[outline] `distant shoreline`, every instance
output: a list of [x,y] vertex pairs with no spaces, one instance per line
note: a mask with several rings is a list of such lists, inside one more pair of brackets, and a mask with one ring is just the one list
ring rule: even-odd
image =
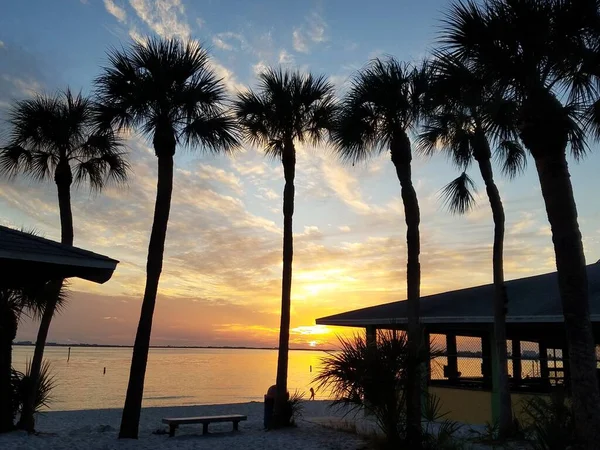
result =
[[[241,346],[206,346],[158,345],[151,345],[150,348],[165,349],[231,349],[240,350],[244,349],[251,350],[278,350],[278,347],[263,347]],[[86,343],[72,344],[68,344],[48,342],[45,347],[65,347],[88,348],[133,348],[132,345],[100,344],[90,344]],[[335,351],[335,349],[307,348],[290,348],[289,351],[315,351],[326,352]],[[35,344],[30,341],[13,342],[13,346],[34,346]]]

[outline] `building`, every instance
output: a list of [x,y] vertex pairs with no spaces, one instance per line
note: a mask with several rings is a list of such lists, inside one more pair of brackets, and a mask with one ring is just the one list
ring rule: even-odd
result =
[[104,283],[111,278],[118,261],[102,255],[86,250],[61,244],[41,237],[6,227],[0,225],[0,288],[12,288],[47,282],[49,280],[75,277],[98,283]]
[[[430,345],[443,350],[444,357],[433,359],[428,371],[428,389],[439,397],[453,419],[472,424],[491,422],[497,415],[499,401],[497,386],[497,357],[493,342],[493,309],[494,287],[490,284],[420,297],[421,322]],[[569,360],[556,272],[505,282],[508,300],[506,322],[508,344],[510,385],[514,411],[518,416],[522,397],[533,395],[546,395],[557,386],[563,385],[568,389],[569,373]],[[407,305],[405,300],[342,313],[317,319],[316,323],[322,325],[365,328],[368,339],[374,339],[377,329],[392,329],[405,330],[407,325]],[[596,345],[600,344],[600,263],[587,265],[591,317]]]

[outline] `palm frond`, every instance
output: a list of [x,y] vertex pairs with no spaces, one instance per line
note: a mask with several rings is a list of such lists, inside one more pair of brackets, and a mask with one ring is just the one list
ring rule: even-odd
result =
[[22,173],[26,173],[31,169],[32,153],[19,145],[12,145],[8,147],[0,149],[0,175],[12,178]]
[[357,73],[351,81],[351,86],[339,109],[332,135],[332,141],[340,157],[347,161],[354,162],[368,158],[387,150],[393,137],[399,133],[405,133],[414,128],[426,104],[430,67],[425,63],[418,68],[391,58],[384,59],[375,59]]
[[237,126],[236,120],[228,114],[221,114],[213,116],[204,116],[200,117],[185,127],[182,131],[187,145],[199,145],[214,153],[223,152],[231,152],[239,146],[240,142],[240,138]]
[[472,180],[465,171],[463,173],[444,187],[440,192],[439,197],[444,207],[448,209],[453,214],[464,214],[472,210],[476,203],[475,199],[472,192],[476,192],[476,186]]
[[333,126],[336,110],[333,86],[326,77],[286,70],[269,68],[259,75],[259,89],[238,94],[234,107],[234,112],[245,138],[252,143],[263,147],[267,155],[281,157],[282,144],[289,141],[308,142],[314,145],[322,141]]
[[149,38],[144,42],[136,42],[126,49],[112,49],[108,55],[108,65],[102,69],[102,73],[95,81],[95,90],[98,101],[95,119],[99,130],[114,128],[118,130],[136,128],[151,138],[159,128],[172,130],[177,143],[201,145],[210,152],[229,152],[237,147],[237,136],[226,111],[227,99],[225,85],[210,66],[208,52],[196,41],[183,42],[178,39]]
[[525,150],[518,141],[501,141],[497,147],[496,156],[497,161],[501,164],[502,173],[506,176],[511,179],[524,172],[526,168],[527,160],[527,156]]

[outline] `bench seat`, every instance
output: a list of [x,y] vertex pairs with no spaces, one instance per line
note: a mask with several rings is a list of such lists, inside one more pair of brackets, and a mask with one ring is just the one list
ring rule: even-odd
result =
[[247,420],[247,416],[243,415],[219,415],[217,416],[204,416],[192,417],[170,418],[163,418],[162,423],[169,425],[169,436],[171,437],[175,436],[175,432],[179,425],[190,424],[203,424],[203,434],[208,434],[208,426],[210,423],[229,422],[233,422],[233,430],[237,432],[239,422]]

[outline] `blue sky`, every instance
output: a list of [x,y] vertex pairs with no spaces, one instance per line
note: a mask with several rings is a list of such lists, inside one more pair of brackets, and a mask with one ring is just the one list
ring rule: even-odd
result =
[[[250,84],[264,67],[275,65],[326,74],[342,96],[350,76],[373,57],[390,54],[408,62],[422,59],[433,45],[447,2],[338,1],[306,2],[278,1],[84,0],[0,2],[0,119],[4,120],[10,103],[38,92],[51,93],[67,86],[88,94],[110,47],[120,47],[148,35],[199,40],[210,49],[213,70],[223,79],[231,95]],[[275,345],[277,335],[281,262],[281,213],[282,171],[279,163],[264,158],[259,149],[248,146],[233,158],[204,156],[201,150],[178,149],[175,189],[153,338],[155,344],[246,344]],[[387,155],[356,167],[341,165],[326,148],[300,148],[297,175],[292,335],[294,345],[331,342],[333,334],[314,325],[314,318],[348,309],[405,298],[405,229],[399,186]],[[156,184],[156,160],[146,139],[132,133],[127,141],[134,172],[127,188],[110,188],[100,196],[82,189],[73,196],[76,244],[121,260],[113,279],[102,287],[75,280],[69,307],[54,323],[49,339],[71,342],[132,343],[145,279],[144,269]],[[490,282],[492,222],[485,198],[480,198],[479,207],[466,217],[453,217],[442,210],[436,196],[440,188],[457,174],[440,155],[428,161],[415,157],[413,173],[422,212],[423,294]],[[532,161],[524,175],[510,182],[496,174],[507,213],[506,272],[508,279],[553,270],[552,242]],[[48,238],[60,238],[54,185],[39,185],[27,180],[0,180],[0,223],[37,229]],[[570,162],[588,263],[600,258],[597,168],[600,156],[593,152],[581,163]],[[33,339],[36,325],[27,323],[20,330],[21,339]],[[477,170],[470,171],[483,194]]]

